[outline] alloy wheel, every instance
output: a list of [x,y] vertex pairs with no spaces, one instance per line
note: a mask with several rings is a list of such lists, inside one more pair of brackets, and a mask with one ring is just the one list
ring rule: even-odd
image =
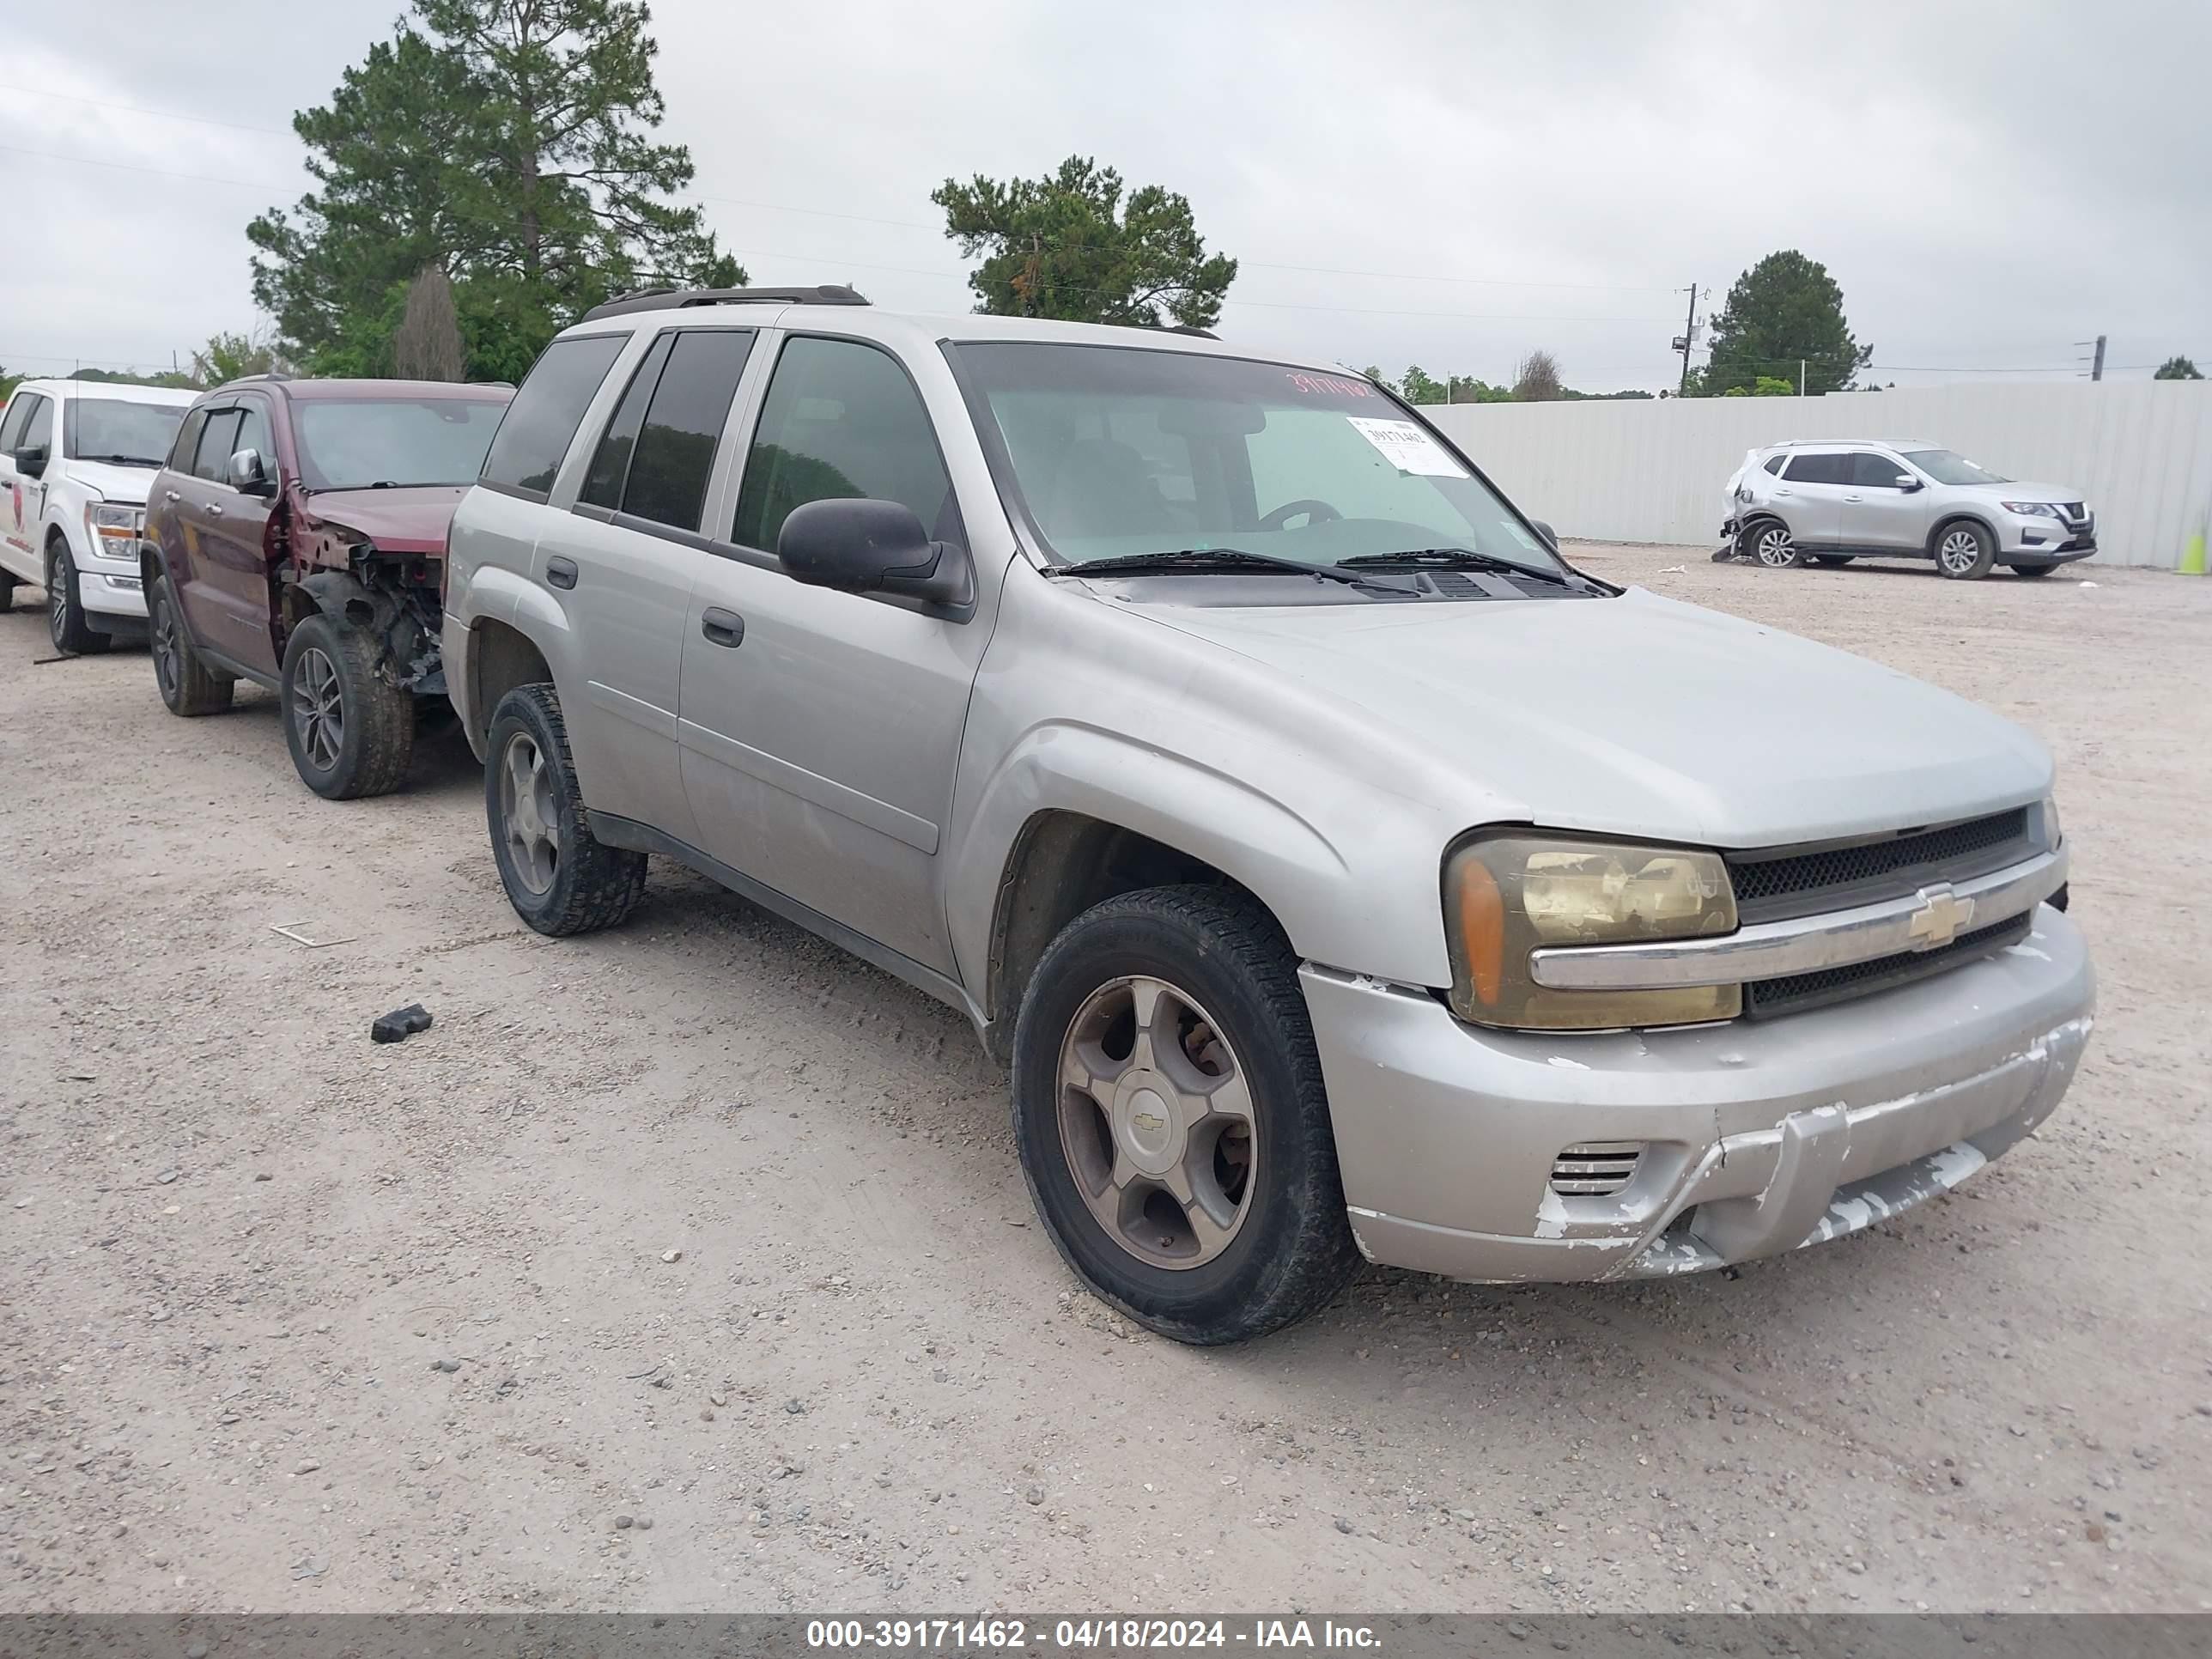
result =
[[1109,1237],[1133,1256],[1152,1267],[1187,1271],[1212,1261],[1227,1248],[1246,1220],[1255,1188],[1254,1105],[1245,1073],[1218,1024],[1191,995],[1162,979],[1139,975],[1115,979],[1091,994],[1071,1021],[1060,1048],[1058,1121],[1062,1150],[1079,1194]]
[[56,652],[67,650],[67,613],[70,591],[74,582],[73,568],[66,553],[56,552],[50,564],[47,590],[50,638]]
[[1794,561],[1795,550],[1791,534],[1787,529],[1778,526],[1769,526],[1759,533],[1755,544],[1756,556],[1761,564],[1770,568],[1785,568]]
[[501,759],[501,815],[512,866],[524,886],[535,896],[550,890],[559,867],[558,813],[554,797],[551,777],[542,750],[529,733],[519,732],[511,738]]
[[1948,532],[1939,545],[1938,560],[1944,570],[1954,574],[1962,574],[1972,568],[1981,557],[1978,538],[1971,532],[1962,528]]
[[337,765],[344,735],[342,685],[333,663],[319,647],[309,647],[301,653],[294,674],[292,712],[303,752],[318,770],[328,770]]
[[165,699],[173,702],[179,695],[182,678],[177,626],[172,609],[165,599],[158,595],[154,599],[153,655],[159,688]]

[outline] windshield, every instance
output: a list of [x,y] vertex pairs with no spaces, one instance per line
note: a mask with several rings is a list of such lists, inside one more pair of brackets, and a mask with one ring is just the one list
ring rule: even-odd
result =
[[504,410],[506,399],[438,398],[416,400],[295,398],[292,406],[301,477],[306,488],[318,490],[420,485],[461,485],[475,481]]
[[1993,484],[2010,482],[2004,477],[1985,470],[1972,461],[1944,448],[1902,452],[1905,459],[1940,484],[1950,485]]
[[1073,565],[1153,553],[1224,548],[1317,566],[1438,548],[1462,549],[1547,571],[1562,568],[1535,534],[1422,426],[1364,380],[1262,362],[1155,349],[990,342],[954,348],[1002,434],[1018,489],[1056,563]]
[[185,404],[137,403],[119,398],[80,397],[73,401],[74,459],[97,459],[119,465],[135,464],[159,467],[165,462],[188,407]]

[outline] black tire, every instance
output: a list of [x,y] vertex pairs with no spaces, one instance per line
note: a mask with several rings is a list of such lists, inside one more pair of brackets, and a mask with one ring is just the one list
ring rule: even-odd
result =
[[1856,556],[1846,555],[1822,554],[1810,556],[1813,565],[1823,568],[1838,568],[1850,564]]
[[[516,913],[535,930],[552,937],[571,936],[617,925],[628,918],[644,894],[647,860],[643,853],[600,843],[588,828],[558,699],[552,685],[541,683],[519,686],[504,696],[494,711],[485,744],[487,823],[502,884]],[[520,827],[507,799],[507,766],[525,744],[542,768],[544,791],[533,793],[535,823],[549,830],[555,851],[544,866],[526,868],[512,832]]]
[[1803,559],[1787,526],[1777,519],[1765,518],[1748,523],[1739,532],[1737,544],[1739,556],[1749,562],[1767,568],[1790,568],[1802,565]]
[[[1194,1346],[1236,1342],[1271,1333],[1317,1311],[1342,1287],[1360,1262],[1346,1217],[1325,1088],[1293,953],[1274,920],[1251,898],[1215,887],[1184,886],[1142,890],[1104,901],[1072,921],[1049,945],[1026,987],[1013,1041],[1013,1118],[1018,1150],[1033,1200],[1063,1258],[1090,1289],[1149,1330]],[[1250,1191],[1236,1231],[1218,1255],[1184,1268],[1152,1265],[1107,1231],[1078,1188],[1060,1125],[1061,1043],[1095,992],[1131,975],[1155,976],[1193,995],[1218,1017],[1220,1036],[1238,1055],[1252,1109]]]
[[412,757],[415,711],[412,694],[386,682],[378,672],[381,647],[365,629],[341,619],[319,613],[304,619],[288,641],[279,689],[288,747],[303,783],[325,799],[343,800],[382,795],[398,787],[405,778]]
[[180,717],[194,717],[227,711],[232,705],[236,680],[208,668],[193,647],[166,579],[156,575],[148,592],[150,654],[154,664],[158,690],[167,710]]
[[2039,563],[2012,563],[2007,567],[2016,576],[2030,579],[2039,579],[2049,576],[2057,567],[2053,563],[2043,562]]
[[15,610],[15,595],[16,584],[13,577],[0,570],[0,614],[8,614]]
[[1961,520],[1944,525],[1936,532],[1933,544],[1938,573],[1948,580],[1977,580],[1989,574],[1995,562],[1996,542],[1989,531],[1975,521]]
[[91,628],[82,605],[74,564],[65,544],[57,541],[49,547],[46,582],[50,638],[56,651],[67,655],[99,654],[110,650],[112,642],[110,635]]

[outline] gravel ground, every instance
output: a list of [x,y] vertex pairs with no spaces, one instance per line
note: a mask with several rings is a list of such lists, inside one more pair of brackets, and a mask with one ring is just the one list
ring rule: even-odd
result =
[[[1032,1216],[1012,1154],[1004,1080],[953,1013],[687,873],[656,863],[647,904],[620,932],[555,943],[520,927],[493,874],[476,770],[457,739],[428,746],[401,796],[330,805],[295,781],[269,696],[245,690],[230,715],[187,723],[161,708],[143,652],[52,663],[38,615],[0,617],[0,1609],[2195,1609],[2212,1605],[2212,1346],[2208,1344],[2206,918],[2212,917],[2212,582],[2106,570],[1960,586],[1920,569],[1769,572],[1709,564],[1701,549],[1582,549],[1589,568],[1854,648],[1973,696],[2038,730],[2059,754],[2076,905],[2103,975],[2100,1027],[2069,1102],[2036,1139],[1955,1195],[1850,1240],[1724,1276],[1625,1286],[1496,1291],[1374,1270],[1307,1326],[1238,1351],[1194,1352],[1139,1334],[1076,1289]],[[369,1044],[373,1016],[420,1000],[437,1024],[399,1048]]]

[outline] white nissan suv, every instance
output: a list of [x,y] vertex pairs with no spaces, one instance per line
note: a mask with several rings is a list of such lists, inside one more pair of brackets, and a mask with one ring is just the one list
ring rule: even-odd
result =
[[75,655],[106,650],[116,637],[144,638],[147,617],[138,550],[149,485],[167,456],[196,392],[114,383],[38,379],[19,384],[0,416],[0,611],[12,610],[17,585],[41,586],[46,592],[52,639],[56,650]]

